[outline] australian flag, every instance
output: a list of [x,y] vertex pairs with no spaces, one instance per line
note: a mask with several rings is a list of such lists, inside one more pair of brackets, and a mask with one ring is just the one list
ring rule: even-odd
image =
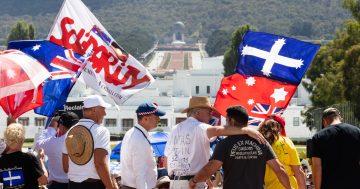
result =
[[12,170],[4,170],[0,172],[2,182],[3,182],[5,188],[22,188],[21,185],[22,187],[25,183],[24,182],[24,178],[22,169],[14,169]]
[[317,52],[320,47],[320,45],[309,43],[286,37],[274,35],[266,33],[249,31],[244,35],[242,43],[239,46],[238,51],[239,57],[236,72],[246,76],[261,76],[280,81],[297,85],[300,83],[302,78]]
[[67,49],[51,42],[46,40],[29,40],[27,41],[15,41],[9,42],[8,47],[10,49],[18,49],[30,55],[35,58],[45,66],[51,74],[51,78],[46,81],[43,87],[44,101],[44,105],[40,107],[35,109],[35,113],[51,117],[55,111],[55,110],[62,109],[65,103],[69,93],[75,82],[85,65],[83,62],[85,61],[85,57],[71,51],[71,49]]
[[257,126],[258,126],[266,119],[262,118],[249,116],[248,125]]

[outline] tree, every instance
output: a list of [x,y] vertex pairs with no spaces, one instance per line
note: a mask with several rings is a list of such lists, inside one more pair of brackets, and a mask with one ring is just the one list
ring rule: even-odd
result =
[[127,32],[125,32],[118,37],[117,40],[122,47],[129,53],[136,58],[138,58],[144,53],[153,47],[156,38],[145,30],[138,28]]
[[31,40],[35,39],[35,28],[31,23],[29,26],[29,37]]
[[343,0],[343,6],[344,8],[349,10],[354,18],[358,21],[360,21],[360,2],[356,0]]
[[313,32],[313,27],[311,22],[305,21],[295,21],[291,26],[289,31],[291,35],[298,36],[303,36],[310,37],[312,36],[314,31]]
[[228,76],[233,74],[235,73],[235,69],[238,59],[238,49],[239,45],[242,41],[243,36],[246,32],[250,30],[251,26],[249,25],[244,25],[235,30],[232,34],[231,43],[230,47],[227,49],[224,55],[223,63],[224,67],[224,76]]
[[8,34],[7,42],[17,40],[27,40],[34,39],[35,37],[35,30],[34,26],[30,25],[23,20],[19,20],[13,27],[11,30],[9,36]]
[[345,73],[344,76],[344,94],[346,99],[350,101],[351,101],[354,106],[354,112],[356,117],[360,119],[360,97],[359,99],[360,90],[360,45],[353,45],[347,52],[345,58],[345,62],[346,62],[342,68],[343,72]]
[[311,83],[304,83],[305,88],[312,94],[310,98],[314,107],[324,107],[335,104],[343,103],[348,100],[354,108],[354,115],[360,120],[360,98],[357,97],[360,93],[360,44],[360,16],[359,12],[360,8],[360,2],[355,0],[343,0],[343,6],[351,12],[355,19],[347,21],[344,31],[339,31],[337,32],[334,40],[321,48],[319,52],[315,58],[306,75],[311,81]]
[[230,44],[230,32],[223,30],[215,30],[215,31],[211,33],[206,44],[205,49],[208,54],[210,57],[214,56],[218,56],[223,55]]

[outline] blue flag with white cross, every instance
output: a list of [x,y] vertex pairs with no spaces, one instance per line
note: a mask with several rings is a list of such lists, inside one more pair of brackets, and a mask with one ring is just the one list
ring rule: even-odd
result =
[[302,41],[286,37],[260,32],[255,32],[249,31],[244,35],[242,43],[238,47],[239,60],[235,71],[245,76],[259,76],[266,77],[271,79],[293,84],[299,84],[306,71],[320,47],[320,45]]

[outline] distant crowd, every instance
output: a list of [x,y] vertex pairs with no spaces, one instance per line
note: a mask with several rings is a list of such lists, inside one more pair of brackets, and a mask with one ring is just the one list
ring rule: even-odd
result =
[[[50,124],[35,142],[35,149],[37,154],[22,152],[25,136],[25,128],[11,117],[7,119],[8,125],[0,142],[0,185],[6,189],[22,188],[27,189],[43,188],[56,189],[83,189],[87,188],[96,189],[144,189],[161,188],[182,189],[191,188],[258,189],[305,189],[309,187],[307,183],[307,175],[310,169],[304,170],[295,146],[285,132],[286,122],[280,115],[271,115],[266,118],[259,127],[258,131],[247,126],[249,118],[247,110],[241,106],[230,106],[226,111],[226,124],[222,126],[209,125],[212,113],[216,111],[210,102],[208,97],[192,97],[187,108],[181,112],[187,114],[187,119],[172,127],[165,149],[165,157],[155,158],[153,148],[149,138],[149,131],[157,127],[161,117],[166,114],[156,103],[146,102],[140,104],[136,110],[137,122],[124,136],[121,148],[120,175],[110,174],[110,132],[102,125],[106,111],[111,105],[107,103],[98,95],[92,95],[85,98],[83,102],[83,117],[79,118],[75,113],[68,111],[52,118]],[[314,135],[309,143],[308,155],[312,169],[314,189],[358,189],[360,185],[360,128],[342,122],[341,113],[335,108],[329,107],[322,113],[322,122],[323,128]],[[218,141],[214,149],[210,149],[210,142]],[[219,136],[227,136],[219,140]]]

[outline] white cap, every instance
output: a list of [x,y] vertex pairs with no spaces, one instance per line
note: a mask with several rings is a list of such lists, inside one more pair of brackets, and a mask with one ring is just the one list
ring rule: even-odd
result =
[[111,104],[106,103],[101,96],[97,95],[91,95],[87,97],[86,97],[83,102],[84,105],[83,108],[90,108],[94,107],[99,106],[106,108],[112,107],[111,106]]

